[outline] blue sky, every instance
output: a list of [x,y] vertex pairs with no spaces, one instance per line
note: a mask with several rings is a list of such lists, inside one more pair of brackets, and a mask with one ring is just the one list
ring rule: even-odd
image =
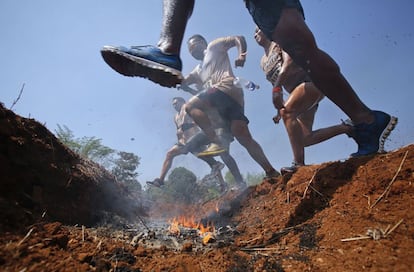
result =
[[[134,45],[155,44],[158,40],[161,23],[162,0],[145,1],[135,0],[110,1],[106,0],[73,1],[19,0],[1,0],[0,5],[1,68],[0,79],[0,101],[10,107],[25,83],[23,95],[13,109],[17,114],[35,119],[54,132],[58,124],[68,126],[77,137],[94,136],[102,139],[103,144],[115,149],[134,153],[142,157],[139,169],[141,182],[157,177],[166,152],[176,141],[173,120],[174,110],[171,105],[172,96],[190,97],[185,93],[174,89],[163,88],[145,79],[124,77],[110,69],[102,60],[99,51],[103,45]],[[380,109],[399,117],[399,124],[386,145],[386,150],[392,150],[414,142],[414,124],[412,120],[414,95],[411,78],[412,66],[414,62],[414,37],[412,12],[414,8],[413,0],[347,0],[303,0],[307,22],[316,37],[317,43],[337,61],[345,75],[365,103],[373,109]],[[250,79],[261,86],[260,91],[245,93],[246,114],[250,120],[250,130],[276,169],[291,164],[292,154],[285,129],[282,124],[275,126],[271,120],[275,113],[270,98],[270,85],[266,80],[259,66],[259,60],[264,51],[253,40],[254,25],[241,0],[204,0],[196,2],[195,10],[189,22],[184,39],[196,33],[203,34],[208,40],[229,35],[245,35],[248,45],[247,61],[244,68],[235,69],[236,75]],[[306,149],[306,163],[311,164],[346,159],[350,153],[356,151],[356,144],[344,135]],[[314,128],[336,124],[347,117],[328,99],[324,99],[317,113]],[[234,142],[231,147],[231,153],[236,159],[243,174],[263,172],[238,143]],[[185,166],[200,177],[210,171],[205,164],[191,155],[177,157],[172,167]],[[182,49],[183,73],[187,74],[197,63],[189,54],[184,44]],[[232,50],[229,55],[234,59],[236,50]]]

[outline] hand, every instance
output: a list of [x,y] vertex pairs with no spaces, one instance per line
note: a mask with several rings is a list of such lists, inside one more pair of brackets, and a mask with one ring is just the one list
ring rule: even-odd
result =
[[272,118],[274,123],[277,124],[278,124],[281,118],[281,116],[279,112],[277,112],[279,113]]
[[273,122],[276,124],[280,123],[279,122],[282,118],[282,113],[283,115],[282,111],[286,110],[285,109],[283,106],[280,110],[279,108],[278,111],[277,115],[273,117]]
[[235,67],[243,67],[246,59],[245,56],[239,56],[239,58],[235,60]]

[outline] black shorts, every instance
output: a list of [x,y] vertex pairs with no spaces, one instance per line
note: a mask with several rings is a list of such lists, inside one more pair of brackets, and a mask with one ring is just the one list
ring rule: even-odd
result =
[[266,36],[270,40],[272,40],[272,34],[278,23],[281,13],[284,8],[296,8],[301,12],[304,18],[304,13],[303,8],[299,0],[245,0],[246,7],[251,15],[253,19],[256,24]]
[[234,120],[241,120],[249,123],[248,118],[244,114],[244,110],[241,105],[240,105],[231,97],[225,93],[215,88],[211,88],[201,92],[197,96],[200,100],[207,101],[212,107],[216,108],[221,117],[225,120],[233,121]]

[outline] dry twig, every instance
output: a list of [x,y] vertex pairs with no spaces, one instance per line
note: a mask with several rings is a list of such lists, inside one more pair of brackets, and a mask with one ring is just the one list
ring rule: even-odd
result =
[[280,251],[280,248],[242,248],[239,250],[244,251]]
[[387,236],[397,228],[403,221],[403,219],[401,219],[395,226],[394,224],[394,228],[393,226],[387,233],[386,231],[386,236]]
[[34,229],[35,228],[31,228],[25,236],[18,244],[19,247],[31,234]]
[[371,229],[371,228],[367,230],[366,235],[360,235],[356,237],[347,238],[341,239],[342,242],[359,240],[368,239],[379,240],[379,239],[388,237],[403,221],[403,219],[402,219],[399,221],[390,229],[390,228],[389,224],[385,230],[377,228]]
[[304,199],[306,196],[306,194],[317,173],[319,172],[319,169],[317,169],[308,183],[306,188],[303,194],[302,198]]
[[240,241],[240,244],[250,244],[250,243],[255,241],[258,240],[262,239],[263,237],[264,236],[260,235],[256,237],[246,241]]
[[13,107],[14,107],[21,97],[23,90],[25,86],[25,83],[23,83],[22,88],[21,88],[18,96],[13,102],[10,108],[11,111]]
[[396,173],[389,184],[385,190],[380,196],[370,207],[370,209],[371,209],[382,200],[382,199],[389,191],[392,185],[396,179],[398,175],[401,170],[404,163],[408,154],[408,152],[407,150],[404,156]]

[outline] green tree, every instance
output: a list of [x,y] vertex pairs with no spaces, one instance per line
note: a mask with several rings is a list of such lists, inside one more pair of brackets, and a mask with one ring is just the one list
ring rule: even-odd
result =
[[122,182],[132,191],[141,191],[142,187],[137,178],[139,175],[137,171],[136,171],[140,163],[140,157],[132,153],[121,151],[117,153],[118,158],[114,159],[114,166],[111,172],[116,177],[118,181]]
[[168,186],[175,198],[181,200],[186,203],[191,203],[193,199],[193,193],[197,186],[196,182],[197,178],[195,174],[183,167],[177,167],[171,171],[171,173],[168,177]]
[[249,186],[254,186],[260,184],[263,180],[265,176],[265,174],[263,173],[247,173],[246,178],[246,182],[248,185]]
[[231,173],[230,171],[227,171],[224,176],[224,179],[226,183],[230,186],[236,185],[234,184],[236,183],[235,180],[234,176]]
[[58,125],[57,124],[58,128],[55,132],[60,141],[82,157],[89,159],[103,166],[108,169],[112,164],[112,156],[115,152],[115,150],[106,146],[102,144],[102,139],[94,137],[88,137],[76,138],[71,130],[67,126],[63,125],[63,126]]
[[95,137],[88,137],[76,138],[71,130],[67,126],[63,125],[64,126],[57,125],[58,128],[55,131],[56,135],[59,140],[73,151],[82,157],[93,161],[101,165],[115,176],[117,180],[124,183],[130,191],[137,192],[142,190],[141,185],[137,179],[138,175],[137,169],[140,163],[140,157],[132,153],[117,151],[102,144],[102,140]]
[[156,188],[152,186],[147,187],[146,194],[151,200],[159,202],[163,201],[167,202],[175,203],[179,202],[188,204],[193,202],[198,196],[198,191],[197,178],[195,174],[183,167],[179,167],[172,170],[162,189]]
[[77,153],[79,153],[76,151],[80,150],[81,147],[79,142],[75,137],[72,131],[66,126],[65,125],[61,126],[58,123],[57,127],[58,127],[55,131],[56,135],[59,140],[73,151]]

